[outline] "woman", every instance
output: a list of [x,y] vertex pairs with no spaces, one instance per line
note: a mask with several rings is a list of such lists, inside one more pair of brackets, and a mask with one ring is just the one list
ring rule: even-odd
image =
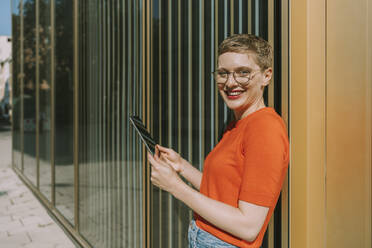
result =
[[[157,151],[155,156],[147,155],[152,167],[151,178],[152,183],[162,189],[167,191],[190,207],[195,213],[194,219],[189,226],[189,247],[260,247],[269,221],[279,196],[288,165],[289,151],[288,138],[284,122],[274,110],[265,106],[263,95],[264,90],[271,80],[272,74],[272,48],[266,41],[253,35],[242,34],[231,36],[223,41],[219,47],[218,66],[217,70],[213,73],[219,92],[227,106],[234,112],[235,121],[230,123],[221,140],[205,159],[203,172],[199,171],[173,150],[157,145]],[[190,187],[178,176],[180,175],[189,181],[195,188]]]

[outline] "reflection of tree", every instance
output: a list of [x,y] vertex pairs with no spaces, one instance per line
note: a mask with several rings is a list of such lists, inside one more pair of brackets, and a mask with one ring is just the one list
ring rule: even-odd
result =
[[55,147],[56,155],[56,164],[71,164],[73,160],[73,79],[73,0],[55,0],[55,94],[55,132],[57,142]]
[[20,105],[21,81],[20,58],[20,12],[20,8],[19,1],[14,0],[12,4],[13,4],[12,22],[12,60],[13,65],[12,68],[12,92],[13,96],[12,101],[13,114],[12,112],[13,132],[13,148],[19,151],[21,150],[20,139],[20,126],[21,128],[20,122],[21,118],[20,117],[20,109],[21,111]]
[[20,91],[20,76],[21,78],[20,71],[20,21],[19,8],[19,4],[13,7],[15,8],[14,13],[12,13],[12,35],[13,33],[12,42],[12,49],[13,77],[13,85],[12,89],[13,97],[17,99],[18,97],[19,99]]
[[[50,89],[51,83],[51,51],[52,47],[51,40],[51,0],[39,0],[39,22],[37,31],[39,36],[38,52],[39,56],[39,129],[39,155],[41,160],[49,161],[51,152],[50,147],[51,113],[51,93]],[[49,169],[44,168],[44,173],[50,173]],[[49,177],[45,177],[46,180]]]
[[25,83],[25,94],[32,96],[30,97],[35,97],[35,78],[36,58],[35,53],[36,49],[36,35],[35,30],[36,32],[35,13],[35,7],[36,5],[35,0],[26,0],[23,2],[24,28],[24,65]]
[[[52,47],[51,38],[51,19],[50,6],[51,0],[39,0],[39,23],[37,31],[36,29],[36,0],[23,0],[24,36],[24,48],[23,52],[24,58],[24,72],[25,118],[31,118],[35,119],[36,115],[35,97],[36,81],[36,38],[38,33],[39,39],[38,53],[39,55],[39,66],[40,120],[42,125],[44,120],[50,119],[50,114],[51,94],[55,94],[55,122],[56,140],[60,140],[56,145],[56,159],[60,158],[65,161],[70,159],[72,143],[73,103],[73,4],[72,0],[55,0],[55,42],[54,46],[55,52],[54,71],[55,69],[55,91],[50,93],[51,77],[51,51]],[[39,130],[43,133],[43,127]]]
[[39,87],[40,91],[40,118],[41,122],[45,121],[50,120],[50,116],[51,94],[50,90],[51,80],[51,50],[52,46],[51,41],[51,25],[50,4],[50,0],[39,0],[39,26],[38,30],[39,34],[39,79],[40,83]]
[[68,125],[72,125],[73,101],[73,14],[73,7],[72,0],[56,0],[55,5],[55,24],[56,22],[55,31],[55,38],[56,42],[55,46],[56,62],[55,73],[56,71],[56,123]]

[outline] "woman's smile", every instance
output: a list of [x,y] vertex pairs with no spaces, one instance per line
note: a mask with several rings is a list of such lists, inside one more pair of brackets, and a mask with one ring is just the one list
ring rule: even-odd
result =
[[244,90],[225,90],[225,92],[227,96],[228,99],[230,100],[234,100],[240,98],[243,93],[246,91]]

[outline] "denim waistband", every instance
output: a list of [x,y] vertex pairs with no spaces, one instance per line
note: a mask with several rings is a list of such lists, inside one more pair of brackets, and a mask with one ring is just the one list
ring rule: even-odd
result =
[[189,248],[237,248],[237,247],[221,240],[213,235],[201,229],[196,225],[195,220],[192,220],[190,223],[188,232]]

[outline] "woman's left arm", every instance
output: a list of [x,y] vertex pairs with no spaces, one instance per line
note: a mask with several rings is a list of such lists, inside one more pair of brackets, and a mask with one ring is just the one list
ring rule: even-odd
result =
[[151,179],[152,183],[162,189],[167,191],[190,207],[194,211],[203,218],[217,227],[235,236],[250,242],[255,240],[264,223],[269,210],[269,208],[253,204],[243,201],[239,201],[238,209],[229,205],[207,197],[186,184],[178,175],[176,171],[170,166],[155,156],[155,157],[148,153],[148,159],[152,166]]

